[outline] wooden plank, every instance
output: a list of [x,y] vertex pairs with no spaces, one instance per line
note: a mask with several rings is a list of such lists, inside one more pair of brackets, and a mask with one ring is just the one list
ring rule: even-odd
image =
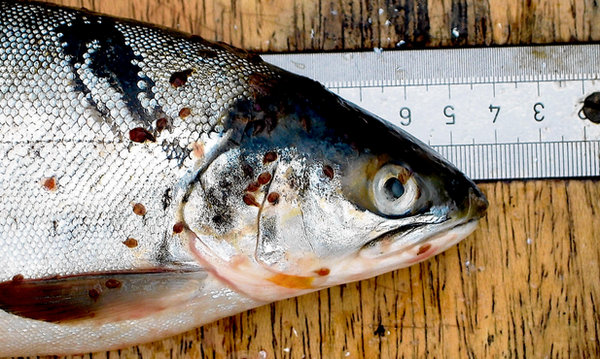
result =
[[[214,358],[259,358],[262,350],[270,358],[285,358],[512,357],[584,358],[600,357],[600,218],[600,182],[593,180],[498,182],[480,184],[491,202],[488,214],[474,234],[454,248],[422,264],[357,283],[353,283],[262,307],[165,340],[113,352],[93,354],[92,358]],[[521,44],[600,40],[600,8],[594,0],[483,1],[473,0],[324,1],[180,0],[149,1],[53,0],[123,17],[129,17],[190,31],[209,39],[225,41],[251,50],[268,51],[390,48],[401,47]]]

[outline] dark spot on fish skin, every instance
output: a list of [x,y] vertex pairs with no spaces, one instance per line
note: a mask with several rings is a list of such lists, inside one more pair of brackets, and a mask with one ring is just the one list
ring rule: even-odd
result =
[[100,294],[100,290],[99,292],[98,290],[93,288],[94,289],[90,289],[88,292],[89,297],[95,301],[99,298]]
[[330,269],[324,267],[314,271],[317,275],[322,276],[326,276],[330,274]]
[[169,82],[174,88],[178,88],[185,85],[187,83],[188,77],[195,71],[192,69],[186,69],[181,71],[175,72],[170,76],[169,81]]
[[272,175],[268,172],[262,172],[258,177],[258,182],[261,186],[270,182],[272,178]]
[[183,232],[184,228],[184,223],[182,222],[178,222],[174,224],[173,229],[173,233],[178,234]]
[[269,151],[264,155],[263,162],[265,164],[272,162],[276,160],[278,156],[276,152],[272,151]]
[[147,212],[145,207],[143,204],[139,203],[135,203],[133,206],[133,211],[136,215],[140,216],[144,216]]
[[162,202],[163,210],[166,211],[170,205],[172,199],[170,194],[171,192],[171,188],[167,188],[163,194],[162,198]]
[[12,277],[12,282],[15,283],[20,283],[24,281],[24,276],[22,274],[18,274]]
[[169,125],[169,120],[168,122],[167,118],[160,118],[156,121],[156,125],[155,127],[157,132],[159,132],[159,133],[166,129]]
[[422,245],[419,249],[417,253],[417,255],[420,255],[427,252],[431,247],[431,244],[429,243],[425,243],[427,244]]
[[134,248],[138,246],[138,242],[136,239],[132,238],[127,238],[126,240],[122,242],[125,245],[129,248]]
[[330,180],[334,178],[334,171],[332,167],[328,165],[324,165],[323,168],[323,174],[330,179]]
[[180,145],[177,139],[171,141],[163,141],[161,145],[161,149],[165,152],[167,160],[177,160],[178,167],[182,167],[185,160],[190,156],[191,150],[185,146]]
[[110,278],[112,279],[108,279],[105,283],[105,286],[110,289],[114,289],[119,288],[123,285],[122,284],[119,280]]
[[385,327],[381,324],[380,323],[374,332],[374,336],[375,335],[382,337],[385,336],[386,330],[385,332]]
[[279,203],[280,195],[276,192],[271,192],[267,197],[267,201],[272,204],[275,205]]
[[[136,61],[144,60],[142,56],[135,54],[132,48],[128,45],[122,32],[118,30],[114,19],[89,13],[77,13],[71,22],[59,26],[54,29],[55,33],[60,34],[60,41],[63,45],[63,51],[68,56],[74,78],[75,91],[83,92],[86,96],[92,92],[86,85],[76,69],[76,65],[88,62],[89,69],[95,77],[106,79],[109,84],[123,96],[122,98],[133,117],[138,121],[146,125],[150,125],[152,120],[138,98],[138,94],[143,92],[148,99],[154,99],[154,94],[151,89],[156,85],[148,76],[141,75],[142,69],[137,65]],[[92,43],[97,48],[93,52],[87,47]],[[144,91],[137,85],[141,81],[145,83]],[[95,106],[99,111],[101,106]]]
[[131,141],[139,143],[142,143],[147,141],[154,142],[156,141],[155,137],[147,130],[143,128],[139,127],[133,129],[129,131],[129,137]]
[[201,49],[197,50],[197,56],[201,57],[202,58],[213,58],[217,56],[217,54],[214,50],[206,49]]
[[221,179],[218,183],[219,187],[222,189],[226,190],[231,188],[233,183],[226,179]]
[[260,207],[259,203],[258,203],[253,195],[249,193],[246,193],[243,197],[243,201],[246,205]]
[[165,232],[159,245],[154,255],[154,260],[158,263],[163,264],[172,263],[173,259],[169,251],[169,244],[172,237],[172,233]]
[[262,73],[255,72],[248,77],[248,84],[250,88],[250,91],[253,97],[256,98],[264,97],[270,94],[275,84],[275,82],[273,78],[266,74]]
[[254,172],[253,167],[246,163],[241,164],[241,168],[243,172],[245,177],[250,178],[254,177]]
[[188,117],[191,113],[191,109],[187,107],[185,107],[180,110],[178,115],[183,119],[184,118]]
[[48,177],[50,178],[45,178],[43,181],[43,185],[45,189],[51,191],[55,191],[57,187],[56,178],[54,177]]
[[252,182],[246,187],[246,191],[249,192],[255,192],[260,188],[260,184],[257,182]]

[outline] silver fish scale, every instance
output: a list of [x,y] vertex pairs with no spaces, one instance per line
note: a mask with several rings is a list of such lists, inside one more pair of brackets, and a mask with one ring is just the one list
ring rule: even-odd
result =
[[[236,101],[250,96],[247,78],[253,73],[271,73],[265,64],[254,62],[203,41],[176,37],[162,30],[90,15],[80,16],[72,11],[39,5],[0,1],[0,219],[0,246],[3,257],[0,281],[20,273],[29,278],[156,266],[166,260],[181,261],[189,259],[173,232],[176,187],[198,161],[191,154],[191,146],[195,141],[204,140],[223,130],[222,120]],[[122,48],[132,53],[125,65],[138,70],[127,79],[112,77],[119,68],[98,70],[95,58],[109,51],[101,33],[82,33],[77,26],[86,29],[107,28],[123,38]],[[129,130],[140,126],[152,132],[159,115],[170,121],[170,128],[158,134],[156,143],[135,143],[129,140]],[[168,81],[172,73],[188,69],[194,71],[184,86],[176,88]],[[148,211],[144,217],[133,214],[132,206],[136,203],[142,203]],[[81,60],[68,51],[75,45],[82,45]],[[134,237],[140,244],[130,249],[121,242]],[[50,177],[56,180],[56,189],[50,189],[44,185]],[[187,107],[192,112],[182,119],[178,112]],[[66,40],[80,35],[80,43]]]

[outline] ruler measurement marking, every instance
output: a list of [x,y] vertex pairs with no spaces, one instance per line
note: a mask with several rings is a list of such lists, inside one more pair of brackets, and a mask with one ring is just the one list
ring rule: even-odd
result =
[[[461,81],[442,81],[434,83],[412,83],[396,82],[396,83],[377,81],[373,81],[373,83],[349,84],[340,84],[336,82],[324,82],[323,84],[328,88],[340,88],[344,89],[353,88],[370,88],[383,86],[387,88],[404,86],[413,87],[426,87],[427,92],[430,86],[465,85],[471,83],[467,80],[461,78]],[[547,79],[532,80],[528,79],[515,80],[503,79],[499,78],[497,79],[490,79],[486,81],[474,81],[472,85],[481,85],[502,84],[517,83],[521,84],[534,83],[557,83],[560,79],[553,80]],[[575,82],[578,80],[566,79],[562,79],[566,82]],[[596,80],[600,79],[600,75],[597,77],[590,78],[590,80]]]
[[[431,145],[435,150],[453,162],[464,172],[472,178],[501,179],[509,177],[526,178],[553,177],[561,177],[567,174],[571,177],[586,177],[594,175],[599,169],[598,163],[594,160],[600,152],[600,140],[596,141],[561,141],[508,143],[502,141],[497,144],[473,144]],[[526,158],[534,159],[533,166],[526,166]]]

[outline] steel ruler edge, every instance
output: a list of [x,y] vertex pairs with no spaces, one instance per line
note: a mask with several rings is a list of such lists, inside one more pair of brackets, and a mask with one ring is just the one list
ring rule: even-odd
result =
[[359,52],[281,54],[261,55],[266,61],[292,72],[317,80],[334,92],[402,128],[428,144],[473,179],[480,180],[595,177],[600,175],[600,125],[585,119],[581,110],[584,101],[591,93],[600,92],[600,44],[536,46],[381,51]]

